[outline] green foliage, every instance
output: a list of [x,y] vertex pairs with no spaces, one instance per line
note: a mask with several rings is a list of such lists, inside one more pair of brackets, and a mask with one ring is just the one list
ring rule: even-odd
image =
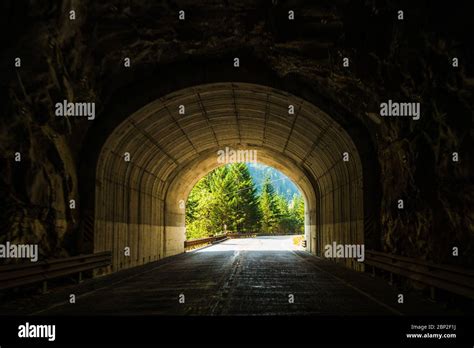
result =
[[236,191],[231,192],[228,194],[234,196],[235,202],[236,218],[233,222],[233,231],[246,232],[253,232],[259,228],[260,213],[258,207],[258,200],[256,194],[256,189],[248,168],[245,163],[239,163],[231,166],[231,176],[235,184]]
[[216,169],[200,180],[190,193],[186,206],[186,229],[187,239],[196,239],[227,232],[300,233],[304,228],[304,203],[301,196],[295,194],[290,202],[282,195],[276,193],[269,176],[266,176],[259,196],[257,196],[257,190],[247,165],[243,163],[237,163],[224,166]]
[[274,168],[257,163],[250,163],[248,167],[253,180],[257,188],[257,193],[260,194],[261,193],[261,189],[266,178],[269,176],[275,191],[279,195],[283,195],[286,199],[290,201],[294,194],[300,195],[299,191],[295,184],[290,180],[282,173],[274,169]]
[[273,185],[271,183],[270,178],[271,177],[267,176],[264,181],[261,193],[259,199],[260,210],[262,215],[261,220],[262,228],[262,232],[269,233],[276,232],[278,224],[282,215],[279,208],[279,197],[275,194]]
[[304,233],[304,203],[303,198],[299,195],[295,194],[291,200],[287,201],[284,196],[278,195],[276,196],[277,208],[279,212],[278,224],[276,229],[278,233],[282,234],[295,233]]

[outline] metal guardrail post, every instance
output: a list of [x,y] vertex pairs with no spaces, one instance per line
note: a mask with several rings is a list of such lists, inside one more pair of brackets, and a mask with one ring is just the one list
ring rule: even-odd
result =
[[436,264],[431,262],[410,257],[402,256],[376,251],[366,251],[366,256],[365,263],[372,266],[372,274],[376,275],[376,268],[384,271],[384,274],[389,274],[389,284],[392,285],[402,278],[406,278],[416,283],[420,283],[426,286],[425,289],[429,291],[429,297],[434,301],[438,296],[438,291],[442,290],[469,298],[474,299],[474,270],[469,268],[463,268],[450,265]]
[[40,286],[40,290],[44,293],[48,292],[48,280],[64,277],[71,277],[79,282],[83,280],[83,272],[109,266],[111,262],[111,252],[102,252],[97,254],[75,256],[67,258],[46,260],[33,264],[0,265],[0,290],[7,289],[16,288],[32,284],[36,284]]

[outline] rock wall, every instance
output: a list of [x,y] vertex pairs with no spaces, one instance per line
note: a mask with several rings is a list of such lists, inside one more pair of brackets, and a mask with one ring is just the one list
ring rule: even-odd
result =
[[[398,254],[420,257],[442,263],[473,263],[474,209],[472,151],[472,98],[474,83],[472,36],[466,26],[468,14],[461,4],[454,5],[448,10],[440,4],[417,8],[417,2],[407,3],[388,2],[383,6],[374,1],[362,9],[356,6],[349,10],[346,16],[364,21],[366,29],[377,27],[376,31],[361,31],[356,21],[346,21],[347,39],[357,55],[355,71],[350,75],[363,81],[365,86],[370,89],[374,104],[368,103],[368,112],[378,112],[378,104],[389,99],[403,101],[417,101],[421,103],[421,118],[417,122],[404,119],[386,119],[377,126],[377,143],[381,173],[382,192],[381,221],[384,250]],[[405,20],[401,22],[394,21],[393,16],[401,7],[404,11]],[[400,211],[396,204],[398,199],[404,199],[405,209]],[[452,247],[459,247],[460,257],[452,258]],[[452,161],[453,152],[459,152],[459,163]],[[453,67],[453,58],[458,58],[460,67]]]

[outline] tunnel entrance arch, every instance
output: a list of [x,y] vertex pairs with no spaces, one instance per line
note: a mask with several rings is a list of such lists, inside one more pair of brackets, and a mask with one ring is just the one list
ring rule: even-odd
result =
[[[307,218],[304,222],[309,251],[321,255],[323,246],[330,243],[359,244],[364,243],[363,170],[358,150],[347,132],[330,116],[313,104],[282,90],[250,83],[212,83],[181,89],[149,103],[131,115],[115,128],[103,145],[97,162],[95,196],[94,251],[113,250],[113,271],[138,265],[182,252],[184,247],[184,210],[178,202],[185,199],[197,179],[217,166],[216,152],[225,147],[256,150],[262,163],[275,167],[296,182],[306,197]],[[346,260],[352,268],[360,268],[359,264]],[[125,255],[124,248],[129,248],[130,256]]]
[[[271,167],[286,175],[297,188],[303,197],[305,210],[305,235],[308,242],[308,250],[315,253],[317,249],[315,244],[311,242],[311,234],[314,234],[315,225],[316,199],[316,193],[311,183],[303,172],[290,162],[285,163],[285,161],[278,158],[278,153],[267,150],[262,151],[255,147],[246,147],[251,151],[258,151],[258,163]],[[170,189],[172,200],[176,200],[179,202],[187,200],[191,191],[196,184],[200,180],[208,174],[223,165],[216,161],[216,153],[211,151],[207,153],[196,163],[192,163],[173,181],[174,185]],[[174,216],[179,218],[179,225],[185,224],[185,215],[181,215],[181,208],[180,213]],[[182,186],[183,181],[188,183]]]
[[[274,167],[257,160],[257,150],[241,150],[240,161],[234,161],[231,157],[238,158],[233,152],[226,155],[232,159],[225,163],[219,161],[219,165],[203,175],[192,178],[192,187],[184,193],[185,199],[181,202],[185,203],[186,242],[193,240],[215,236],[226,232],[244,238],[247,234],[290,235],[304,235],[304,207],[309,197],[301,191],[301,184],[297,184],[282,172]],[[252,153],[253,159],[249,162],[247,153]],[[250,202],[251,206],[246,206],[244,202]],[[262,195],[267,194],[263,203]],[[266,186],[267,179],[271,187]]]

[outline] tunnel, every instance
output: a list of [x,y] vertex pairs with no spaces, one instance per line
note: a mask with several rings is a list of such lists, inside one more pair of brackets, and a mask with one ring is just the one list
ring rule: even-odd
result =
[[[184,209],[180,202],[185,202],[191,189],[200,178],[218,166],[217,151],[227,148],[256,150],[260,162],[279,169],[295,182],[304,194],[306,204],[305,229],[308,250],[318,255],[322,254],[322,246],[334,242],[348,244],[364,244],[364,226],[362,166],[357,149],[347,132],[328,115],[311,103],[283,91],[255,84],[241,83],[215,83],[186,88],[164,96],[140,108],[119,125],[108,138],[101,151],[97,165],[94,234],[94,252],[114,250],[113,270],[134,266],[183,252],[185,236]],[[133,257],[125,257],[123,250],[128,246]],[[179,113],[180,105],[184,106],[184,114]],[[353,268],[361,269],[357,264],[351,264]]]
[[[403,1],[267,1],[121,1],[62,0],[52,1],[5,0],[0,6],[0,18],[10,29],[0,32],[2,40],[0,95],[0,253],[9,245],[37,245],[38,263],[12,257],[1,259],[1,313],[176,315],[304,315],[317,316],[358,315],[387,315],[437,313],[472,312],[474,251],[473,114],[472,15],[463,6]],[[283,173],[299,188],[304,204],[304,243],[292,249],[279,249],[280,238],[293,247],[293,237],[267,236],[261,230],[250,236],[208,236],[195,250],[186,249],[186,202],[194,186],[219,166],[218,153],[227,149],[256,154],[256,161]],[[350,257],[326,257],[324,250],[332,244],[365,246],[365,261]],[[65,103],[94,104],[94,118],[58,114],[55,105]],[[382,105],[417,105],[418,117],[387,117]],[[79,301],[72,307],[68,301],[73,287]],[[398,303],[398,295],[405,295],[405,304]],[[288,295],[295,295],[295,303],[288,303]],[[183,293],[187,303],[178,302]]]

